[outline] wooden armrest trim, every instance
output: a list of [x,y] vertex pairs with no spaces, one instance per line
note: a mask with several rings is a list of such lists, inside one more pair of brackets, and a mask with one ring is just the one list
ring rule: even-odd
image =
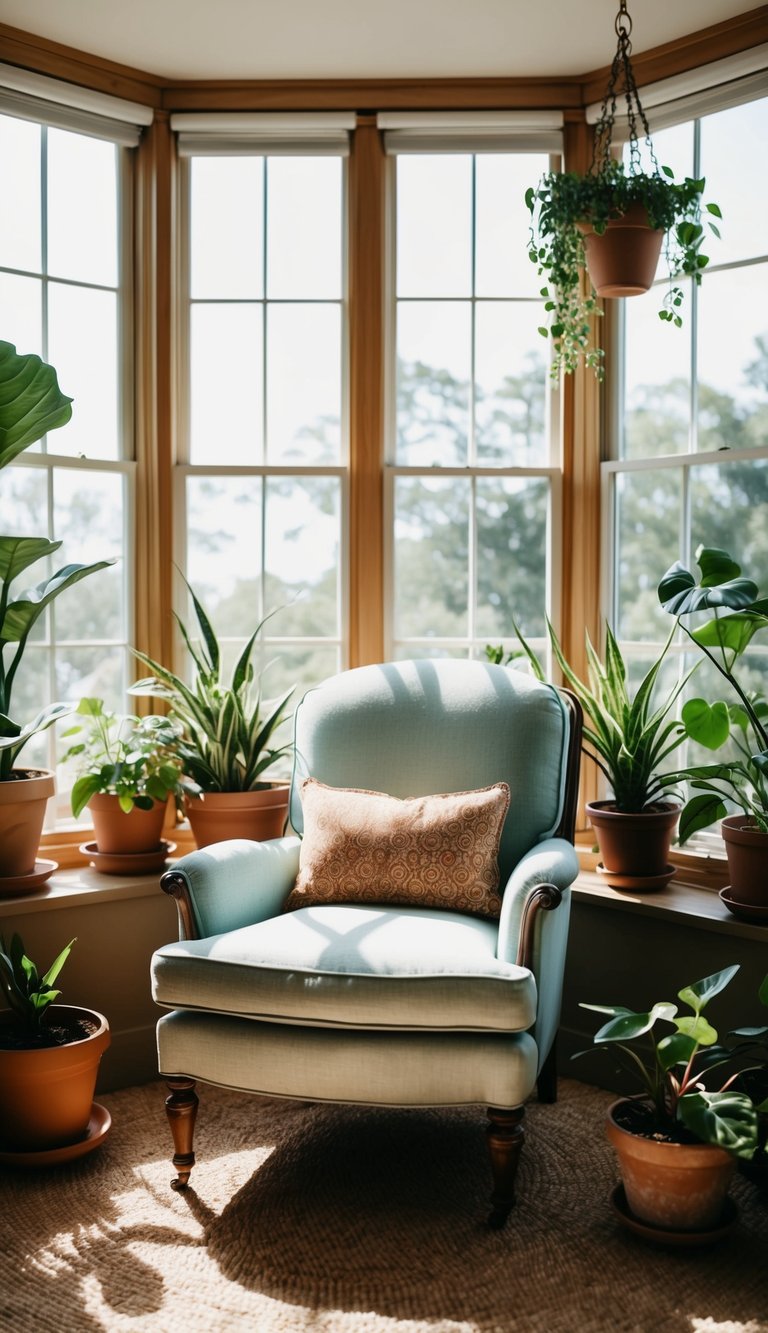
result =
[[533,960],[535,919],[540,910],[550,911],[556,909],[562,901],[563,895],[561,890],[553,884],[543,883],[533,887],[529,893],[524,906],[520,925],[517,964],[531,970]]
[[191,898],[186,880],[183,875],[173,870],[169,870],[162,875],[160,881],[160,887],[167,894],[175,899],[179,919],[181,939],[194,940],[199,938],[199,933],[196,926]]

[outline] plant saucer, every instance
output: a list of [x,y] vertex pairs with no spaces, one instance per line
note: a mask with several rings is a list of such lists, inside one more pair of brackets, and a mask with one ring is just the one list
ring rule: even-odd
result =
[[702,1231],[683,1231],[658,1227],[637,1218],[629,1209],[623,1184],[619,1182],[611,1193],[611,1202],[615,1215],[622,1226],[647,1240],[657,1244],[680,1247],[704,1246],[718,1241],[728,1234],[737,1220],[738,1212],[736,1205],[730,1197],[726,1197],[721,1218],[715,1227]]
[[675,867],[670,864],[666,866],[664,872],[658,875],[647,876],[637,875],[623,875],[606,869],[602,863],[597,863],[596,872],[612,887],[643,892],[660,890],[666,887],[675,874]]
[[74,1143],[41,1151],[13,1151],[0,1148],[0,1163],[10,1165],[43,1167],[71,1161],[92,1151],[102,1143],[111,1126],[111,1115],[105,1107],[95,1102],[92,1105],[89,1122],[84,1135]]
[[24,875],[5,877],[0,876],[0,897],[21,895],[31,892],[42,886],[45,882],[58,868],[58,863],[51,860],[37,860],[33,870]]
[[86,842],[80,846],[80,851],[89,858],[92,866],[101,873],[129,875],[147,874],[164,869],[167,859],[176,849],[176,843],[162,840],[152,851],[128,853],[111,853],[99,852],[96,842]]
[[764,905],[753,903],[742,902],[731,897],[730,886],[726,887],[719,891],[719,897],[730,912],[737,917],[746,921],[768,924],[768,904]]

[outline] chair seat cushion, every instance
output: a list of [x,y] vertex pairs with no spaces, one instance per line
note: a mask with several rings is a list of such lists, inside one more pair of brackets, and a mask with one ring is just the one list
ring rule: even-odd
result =
[[344,1027],[416,1030],[444,1029],[522,1032],[535,1021],[537,1001],[535,981],[528,969],[496,959],[497,924],[456,913],[417,909],[334,905],[303,908],[226,934],[166,945],[155,954],[152,963],[153,998],[164,1007],[202,1010],[281,1022]]

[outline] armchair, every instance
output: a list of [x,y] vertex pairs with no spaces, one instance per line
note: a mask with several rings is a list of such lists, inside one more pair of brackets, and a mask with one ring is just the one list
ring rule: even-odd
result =
[[[170,1088],[166,1106],[174,1143],[175,1189],[186,1187],[192,1166],[197,1081],[278,1097],[391,1106],[486,1105],[493,1187],[490,1225],[502,1226],[514,1202],[514,1180],[523,1139],[524,1103],[537,1085],[541,1101],[556,1099],[555,1055],[572,883],[578,868],[573,843],[582,714],[574,697],[512,669],[473,661],[425,660],[362,667],[342,673],[307,693],[297,709],[290,817],[295,834],[262,843],[227,841],[184,856],[160,881],[177,902],[181,939],[158,950],[152,961],[152,996],[168,1012],[157,1022],[159,1069]],[[486,802],[480,791],[506,782],[510,795],[508,814],[499,814],[499,904],[495,915],[452,908],[444,883],[453,852],[440,852],[424,874],[440,901],[409,900],[407,888],[377,899],[377,870],[359,893],[340,880],[339,901],[301,899],[310,851],[301,791],[306,779],[375,801],[377,792],[402,799],[456,792]],[[398,808],[407,818],[428,801]]]

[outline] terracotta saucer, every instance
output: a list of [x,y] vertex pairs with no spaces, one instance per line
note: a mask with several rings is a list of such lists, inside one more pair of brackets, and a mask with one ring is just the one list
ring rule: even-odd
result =
[[22,895],[41,887],[45,882],[58,868],[58,863],[51,860],[37,860],[34,869],[25,875],[10,877],[0,877],[0,897]]
[[111,874],[144,874],[164,869],[167,858],[176,850],[176,843],[161,840],[156,848],[146,852],[132,853],[99,853],[96,842],[86,842],[80,846],[80,851],[89,858],[93,867],[102,873]]
[[732,914],[741,919],[752,922],[768,924],[768,905],[763,905],[752,903],[746,903],[733,899],[730,895],[730,886],[727,886],[718,892],[720,899]]
[[689,1231],[669,1230],[652,1225],[637,1218],[629,1211],[623,1184],[619,1182],[611,1193],[611,1203],[615,1214],[621,1225],[653,1243],[679,1247],[704,1246],[718,1241],[730,1231],[737,1220],[738,1212],[736,1205],[730,1197],[726,1197],[720,1221],[715,1227],[705,1231]]
[[11,1165],[43,1167],[71,1161],[92,1151],[102,1143],[111,1126],[111,1116],[108,1110],[94,1101],[92,1105],[90,1119],[84,1136],[75,1142],[64,1146],[40,1151],[14,1151],[0,1149],[0,1163]]
[[663,873],[653,876],[621,875],[607,870],[601,862],[596,867],[597,873],[607,881],[612,887],[642,892],[659,890],[665,888],[675,874],[675,866],[667,865]]

